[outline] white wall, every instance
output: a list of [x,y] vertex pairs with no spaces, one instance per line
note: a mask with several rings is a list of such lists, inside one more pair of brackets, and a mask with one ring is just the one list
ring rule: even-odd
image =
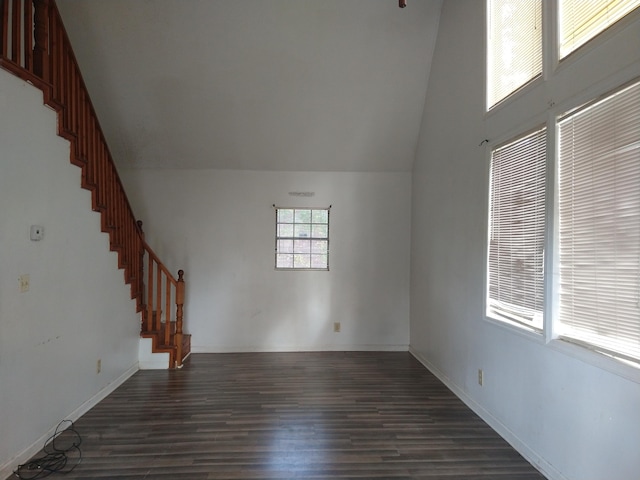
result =
[[[600,93],[640,73],[640,23],[638,19],[613,38],[609,37],[598,48],[567,63],[545,82],[539,82],[514,103],[491,114],[484,114],[484,2],[476,0],[444,2],[428,89],[420,143],[413,174],[411,293],[411,351],[439,375],[450,387],[551,478],[577,480],[631,480],[640,476],[640,372],[625,368],[576,347],[565,346],[488,322],[483,314],[488,163],[488,148],[479,144],[485,139],[495,142],[546,121],[549,116],[563,107]],[[477,369],[484,369],[484,387],[477,384]]]
[[[135,212],[143,222],[148,241],[172,271],[185,269],[186,293],[185,317],[194,352],[391,349],[407,349],[409,340],[409,247],[411,178],[409,173],[306,173],[206,170],[128,170],[121,174]],[[332,207],[330,214],[330,271],[274,271],[275,212],[272,204],[280,206]],[[313,198],[290,197],[290,191],[313,191]],[[342,332],[333,333],[333,322],[341,322]]]
[[[122,271],[117,269],[117,255],[109,251],[108,236],[100,232],[100,215],[92,212],[89,192],[80,188],[80,169],[69,163],[69,143],[56,136],[56,114],[42,105],[42,92],[0,69],[0,460],[0,478],[6,478],[14,467],[43,446],[44,439],[61,420],[78,416],[96,399],[137,369],[139,319]],[[44,226],[44,240],[37,242],[29,241],[29,229],[32,224]],[[30,291],[19,293],[18,276],[30,274]],[[102,373],[96,374],[97,359],[102,361]]]

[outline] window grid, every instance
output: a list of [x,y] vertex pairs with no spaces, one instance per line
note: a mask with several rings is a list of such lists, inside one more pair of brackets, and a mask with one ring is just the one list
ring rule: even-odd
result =
[[329,209],[307,208],[276,208],[276,233],[275,256],[275,267],[279,270],[329,270]]

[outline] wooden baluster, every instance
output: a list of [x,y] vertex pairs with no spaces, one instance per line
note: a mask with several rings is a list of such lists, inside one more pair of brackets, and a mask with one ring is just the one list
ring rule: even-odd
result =
[[24,58],[23,60],[25,69],[33,74],[33,44],[34,32],[33,4],[31,0],[27,0],[24,2],[23,23],[24,46],[23,51]]
[[162,292],[162,274],[160,266],[156,261],[156,282],[155,286],[156,300],[155,304],[156,306],[156,310],[154,330],[160,331],[161,327],[161,312],[162,302],[161,298]]
[[0,54],[3,59],[8,58],[9,30],[9,0],[0,0]]
[[21,0],[13,0],[12,7],[12,23],[11,28],[12,38],[11,59],[14,63],[19,64],[20,62],[20,52],[21,42],[20,40],[21,24],[20,14],[21,10]]
[[46,82],[50,82],[49,51],[49,11],[50,9],[49,0],[33,0],[34,10],[34,36],[33,59],[33,73],[42,79]]
[[172,310],[171,305],[172,282],[171,282],[169,277],[165,274],[164,276],[165,280],[165,317],[164,340],[164,345],[170,345],[171,325],[171,314]]
[[153,330],[153,305],[154,299],[153,292],[154,287],[153,280],[154,276],[153,267],[153,260],[151,254],[148,253],[147,284],[147,291],[146,295],[147,303],[147,326],[148,330]]
[[176,323],[175,340],[177,349],[176,354],[176,367],[180,368],[182,366],[183,348],[182,344],[183,338],[183,310],[185,291],[185,283],[183,278],[184,272],[183,270],[178,270],[178,278],[176,288]]

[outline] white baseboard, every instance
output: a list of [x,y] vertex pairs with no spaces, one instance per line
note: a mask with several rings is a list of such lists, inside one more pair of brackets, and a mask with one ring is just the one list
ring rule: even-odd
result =
[[471,398],[442,372],[419,353],[409,346],[409,352],[444,384],[472,410],[504,439],[530,463],[549,480],[569,480],[565,476],[542,458],[505,425],[481,405]]
[[371,351],[400,351],[405,352],[409,350],[409,345],[331,345],[297,346],[276,346],[272,347],[258,346],[238,346],[230,347],[208,346],[203,346],[191,345],[191,353],[273,353],[296,352],[325,352],[329,351],[342,352]]
[[[134,364],[120,376],[78,407],[77,409],[65,416],[64,420],[70,420],[74,422],[105,398],[139,370],[138,364]],[[46,432],[32,444],[0,466],[0,479],[8,478],[20,464],[25,463],[42,449],[45,442],[54,434],[59,422]]]

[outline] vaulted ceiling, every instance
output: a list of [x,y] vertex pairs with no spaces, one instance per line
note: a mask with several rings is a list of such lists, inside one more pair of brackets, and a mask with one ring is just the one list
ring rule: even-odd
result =
[[407,8],[399,9],[397,0],[56,0],[115,162],[122,168],[204,168],[262,170],[386,172],[410,171],[417,144],[432,53],[434,48],[441,0],[409,0]]

